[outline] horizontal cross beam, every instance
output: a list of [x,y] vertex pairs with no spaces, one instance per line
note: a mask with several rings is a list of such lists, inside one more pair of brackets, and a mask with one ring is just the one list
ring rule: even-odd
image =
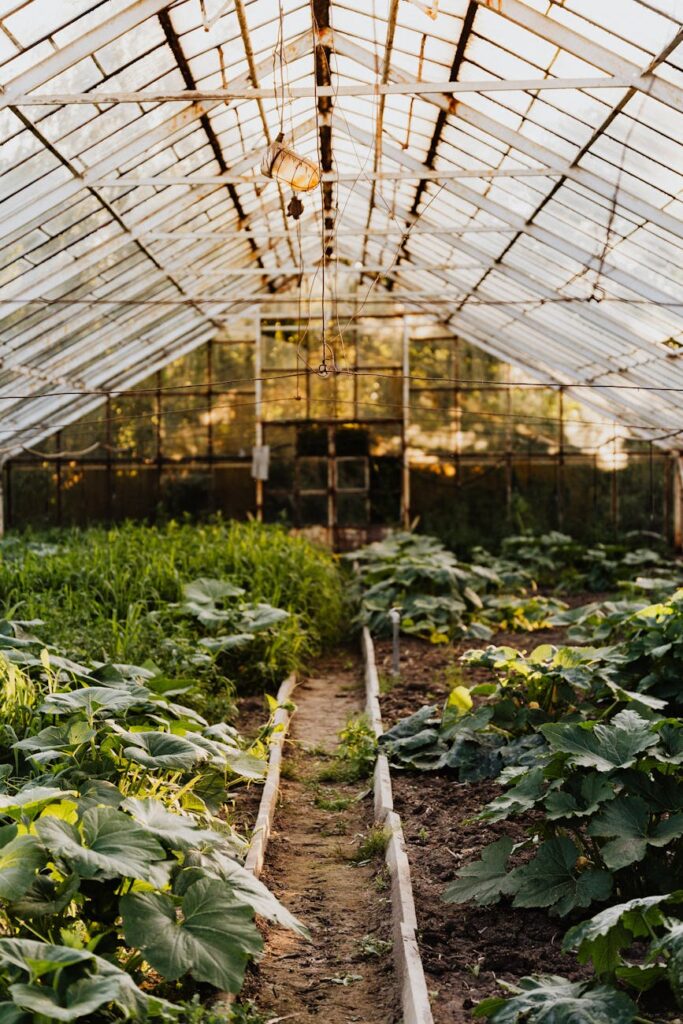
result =
[[[265,224],[258,229],[215,230],[140,230],[135,233],[140,237],[169,240],[178,239],[211,239],[256,237],[261,239],[265,232],[269,239],[288,237],[288,233],[281,229],[271,229]],[[470,234],[515,234],[517,229],[503,225],[496,227],[476,227],[455,224],[444,228],[418,226],[410,228],[410,236],[421,235],[448,237]],[[366,232],[359,225],[355,230],[335,230],[335,238],[358,238],[360,233],[365,233],[370,237],[393,237],[400,238],[409,230],[398,227],[382,229],[370,229]],[[302,231],[301,235],[302,239],[320,239],[321,235],[320,230]]]
[[[287,86],[287,98],[344,97],[372,97],[386,95],[405,95],[456,94],[519,91],[644,88],[644,76],[628,75],[564,78],[490,79],[475,81],[418,81],[325,86]],[[253,100],[280,98],[282,90],[271,87],[233,87],[216,90],[146,90],[119,92],[93,90],[89,92],[35,93],[14,94],[10,97],[0,96],[0,107],[10,104],[17,106],[53,106],[87,104],[151,103]]]
[[[472,169],[452,170],[413,170],[362,172],[364,179],[384,181],[413,181],[417,179],[441,181],[477,178],[513,178],[563,176],[569,172],[569,167],[513,168],[499,169],[481,167]],[[117,178],[88,179],[88,184],[102,188],[154,187],[202,187],[229,184],[267,184],[272,178],[261,174],[237,175],[212,175],[208,174],[183,177],[176,175],[159,175],[148,177],[132,175],[123,175]],[[356,183],[360,173],[356,172],[326,172],[321,175],[323,182]]]

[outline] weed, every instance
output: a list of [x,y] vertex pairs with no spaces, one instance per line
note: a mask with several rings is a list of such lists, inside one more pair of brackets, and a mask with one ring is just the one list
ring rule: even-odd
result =
[[322,782],[355,782],[368,777],[372,771],[376,757],[377,741],[365,715],[350,719],[340,733],[340,742],[334,754],[333,761],[318,774],[318,780]]
[[219,1006],[215,1008],[204,1005],[199,1001],[199,996],[195,995],[191,1000],[181,1005],[182,1007],[179,1018],[180,1024],[226,1024],[227,1020],[248,1024],[261,1024],[263,1018],[251,1021],[247,1018],[239,1018],[231,1015],[227,1017],[225,1008]]
[[390,872],[386,866],[382,866],[382,868],[378,871],[373,880],[374,888],[379,892],[385,892],[389,889],[391,882]]
[[269,1018],[260,1012],[251,1000],[235,1005],[230,1018],[231,1024],[268,1024]]
[[[343,594],[337,563],[330,554],[278,527],[217,519],[201,526],[174,522],[154,527],[129,523],[114,527],[51,531],[44,538],[11,536],[2,543],[0,563],[0,615],[43,620],[51,641],[78,659],[144,664],[152,657],[160,671],[171,680],[200,680],[204,696],[201,710],[222,721],[223,702],[239,688],[278,684],[284,676],[303,665],[324,646],[336,640],[342,616]],[[182,600],[184,583],[207,577],[224,579],[245,590],[248,601],[266,603],[290,613],[276,628],[259,631],[250,646],[214,657],[196,644],[207,629],[186,617],[180,619],[170,607]]]
[[322,810],[337,813],[347,810],[350,805],[354,802],[355,797],[351,796],[350,797],[336,796],[326,797],[319,793],[315,798],[314,802],[316,807]]
[[374,825],[360,842],[356,851],[352,859],[356,864],[366,863],[384,856],[390,839],[390,833],[384,826],[378,825]]
[[400,681],[400,677],[389,673],[379,673],[379,689],[381,694],[387,694],[392,691],[398,681]]
[[429,831],[423,826],[418,830],[417,835],[418,840],[422,842],[426,842],[429,836]]
[[305,748],[306,753],[314,757],[329,758],[330,752],[323,744],[316,744]]
[[290,761],[287,760],[282,763],[281,770],[281,778],[289,781],[302,782],[302,775],[296,766]]
[[360,946],[361,954],[366,958],[383,956],[390,952],[392,948],[392,942],[388,940],[383,940],[377,937],[366,934],[360,941]]

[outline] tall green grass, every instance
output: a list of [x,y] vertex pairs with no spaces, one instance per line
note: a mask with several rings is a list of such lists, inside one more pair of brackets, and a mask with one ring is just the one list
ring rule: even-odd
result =
[[[335,557],[301,538],[292,537],[281,527],[217,520],[201,525],[172,522],[158,527],[128,523],[110,528],[94,528],[9,536],[0,547],[0,613],[9,618],[44,620],[45,626],[35,630],[73,656],[138,664],[153,661],[172,677],[188,672],[188,656],[203,628],[173,615],[168,605],[181,600],[181,585],[201,576],[229,579],[246,590],[250,600],[266,602],[291,612],[291,617],[280,628],[263,636],[231,666],[237,683],[272,685],[280,677],[303,664],[337,636],[343,609],[343,593]],[[197,667],[197,675],[211,676],[211,671]]]

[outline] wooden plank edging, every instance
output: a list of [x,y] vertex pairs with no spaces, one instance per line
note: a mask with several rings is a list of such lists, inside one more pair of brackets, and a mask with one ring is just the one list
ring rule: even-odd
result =
[[[272,736],[269,747],[269,756],[266,778],[252,835],[252,840],[243,866],[259,878],[263,869],[268,841],[271,833],[279,791],[284,744],[288,731],[291,718],[290,711],[280,706],[274,714],[274,727],[282,726]],[[232,1019],[232,1009],[238,997],[235,993],[219,992],[211,1004],[214,1011],[225,1015],[226,1022]],[[276,697],[278,704],[283,705],[289,701],[298,682],[296,674],[292,673],[282,682]]]
[[[284,707],[279,707],[274,716],[274,726],[279,730],[273,733],[270,743],[268,769],[249,850],[244,863],[245,868],[259,878],[263,869],[266,850],[272,827],[279,791],[284,742],[286,737],[291,716],[289,711]],[[297,684],[296,674],[292,673],[280,686],[277,696],[278,704],[283,705],[288,702]]]
[[[400,817],[394,810],[389,764],[385,754],[379,753],[374,774],[374,802],[376,823],[383,825],[389,834],[385,860],[391,879],[392,928],[394,962],[401,989],[402,1024],[434,1024],[425,977],[417,940],[417,923],[408,856]],[[383,734],[380,704],[380,690],[373,643],[369,630],[364,626],[361,641],[365,667],[366,713],[377,738]]]

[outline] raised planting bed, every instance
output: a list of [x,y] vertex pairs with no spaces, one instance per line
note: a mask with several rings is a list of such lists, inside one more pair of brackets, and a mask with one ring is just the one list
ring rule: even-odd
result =
[[[537,810],[503,821],[474,820],[486,804],[507,791],[494,780],[460,782],[452,771],[415,771],[391,766],[394,807],[401,816],[411,870],[417,915],[419,948],[436,1024],[463,1024],[474,1019],[473,1011],[480,1001],[504,994],[504,983],[514,984],[527,975],[560,975],[573,984],[593,978],[591,963],[580,963],[575,954],[562,949],[563,938],[570,926],[600,911],[600,905],[560,919],[541,908],[514,908],[508,898],[493,906],[445,904],[443,894],[463,866],[478,861],[484,848],[505,837],[516,843],[527,839],[527,828],[542,821]],[[425,704],[442,702],[454,684],[470,686],[487,682],[488,669],[463,666],[456,672],[453,666],[464,649],[487,645],[474,643],[449,647],[401,638],[401,676],[396,681],[390,678],[391,644],[385,640],[374,644],[383,691],[380,702],[386,729]],[[638,1005],[638,1020],[659,1022],[680,1020],[669,989],[661,983],[639,998]],[[497,643],[527,651],[542,643],[562,643],[563,631],[557,630],[528,634],[497,634]],[[642,966],[646,949],[631,949],[631,962]],[[589,1016],[561,1017],[547,1019],[587,1021]],[[601,1023],[613,1019],[609,1015],[596,1017]]]

